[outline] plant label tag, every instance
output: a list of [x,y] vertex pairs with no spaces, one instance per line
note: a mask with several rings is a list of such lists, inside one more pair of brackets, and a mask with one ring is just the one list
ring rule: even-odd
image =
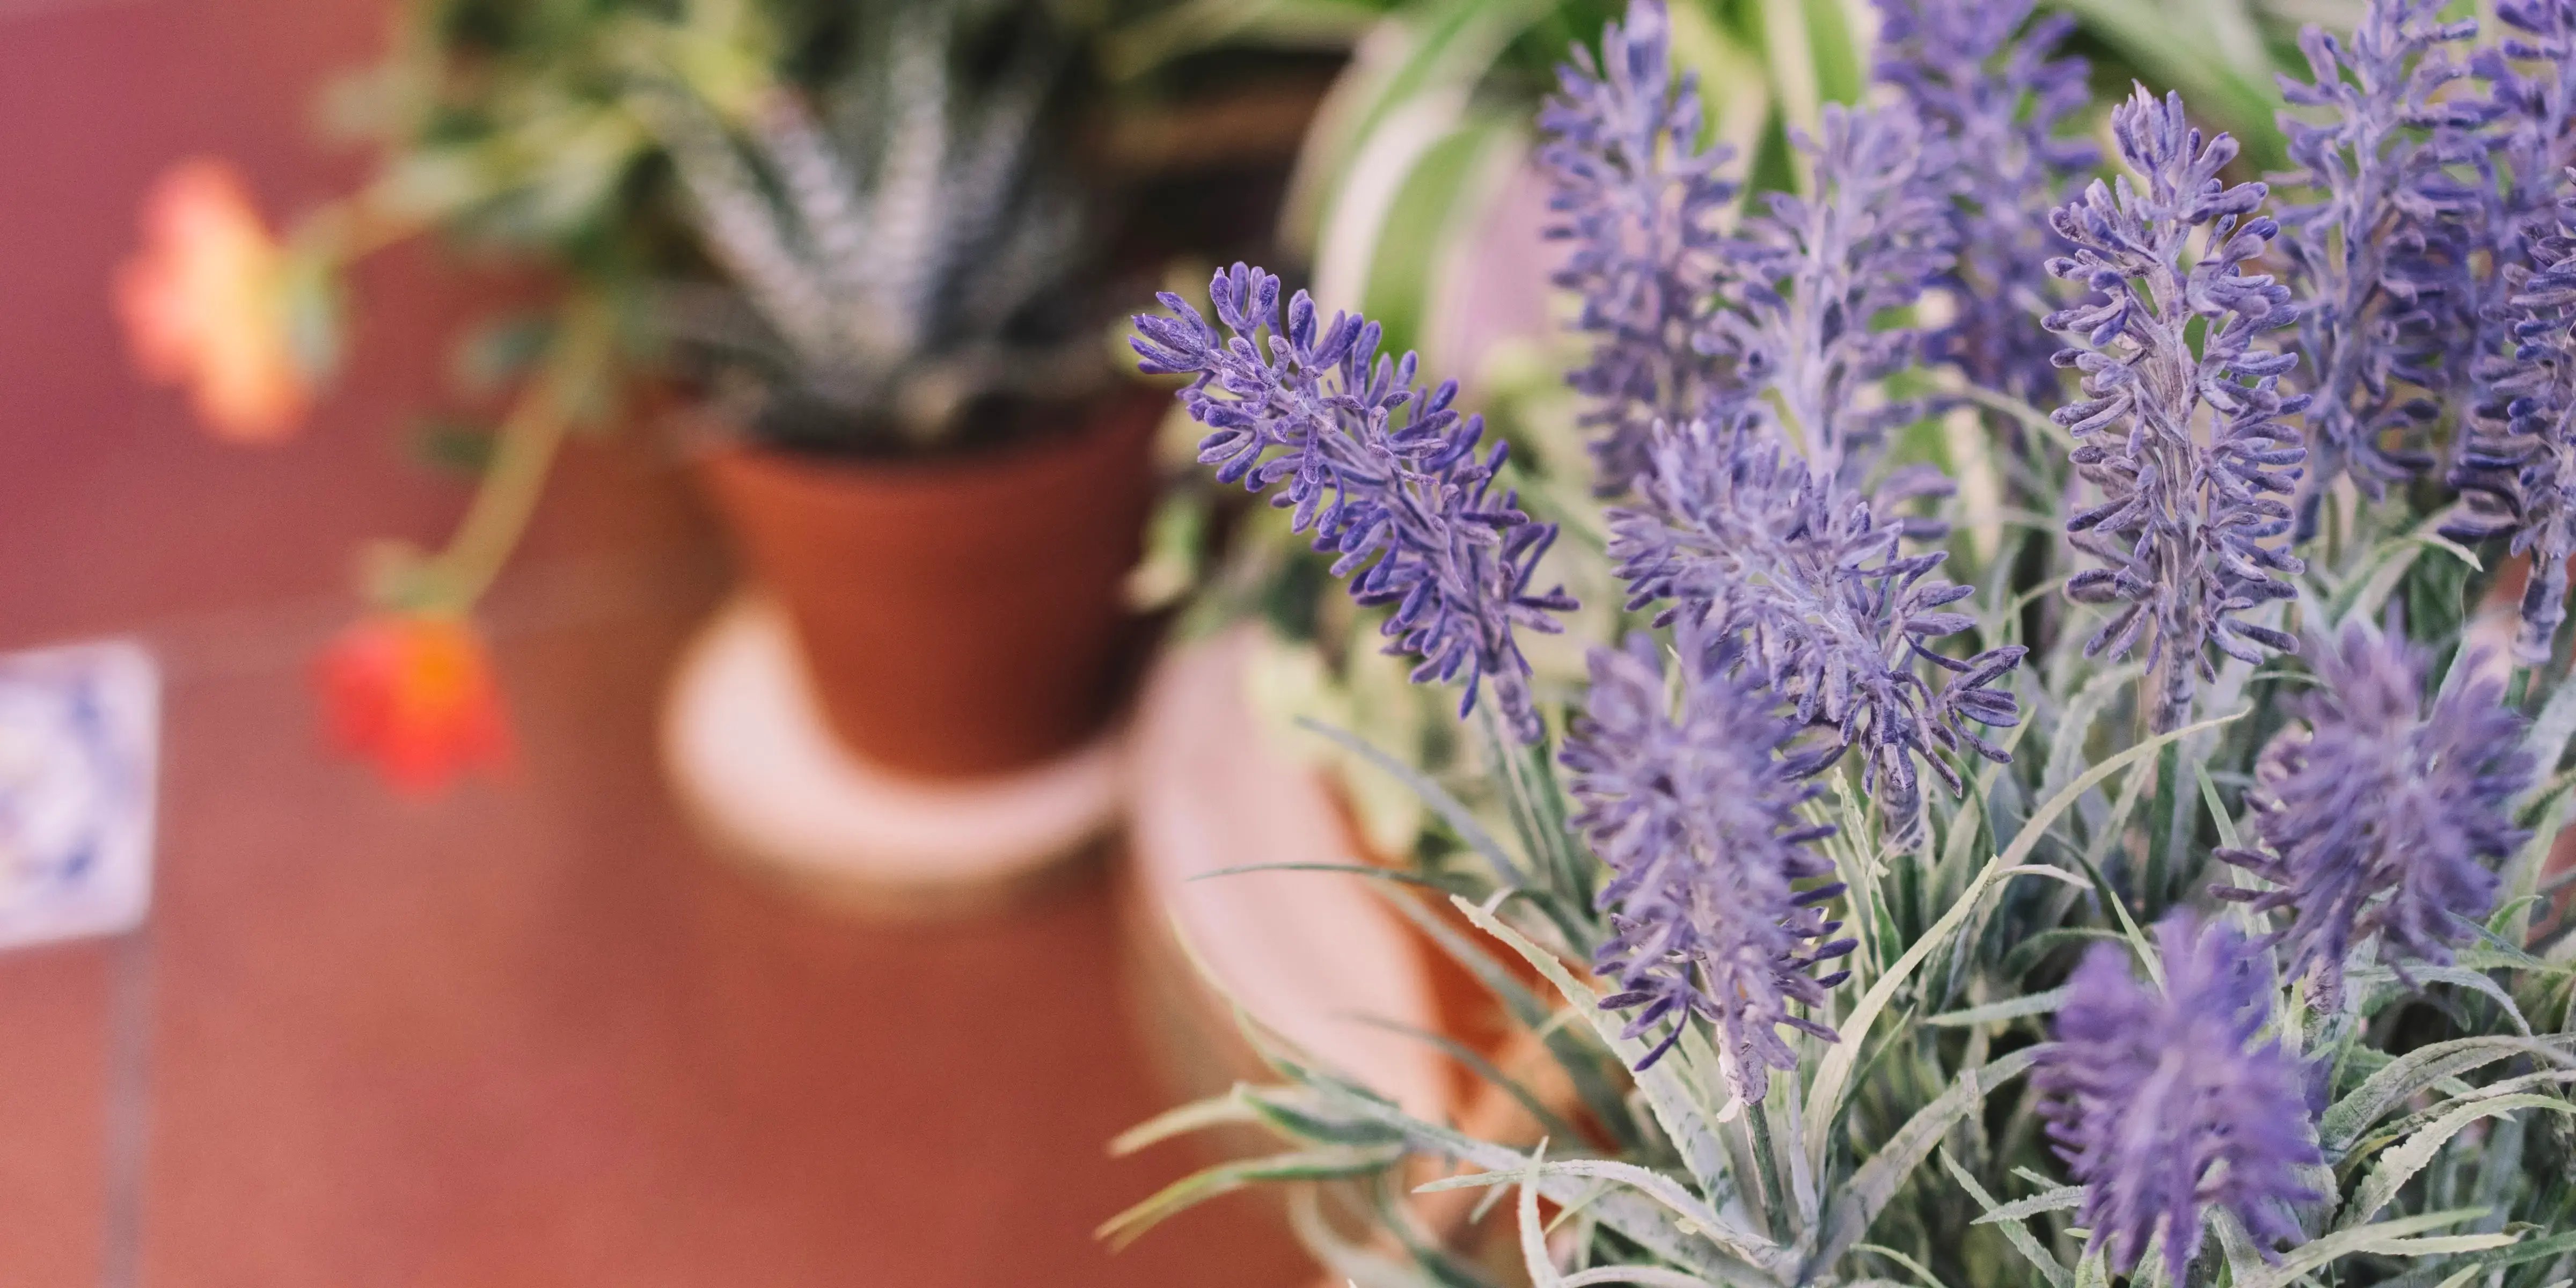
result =
[[0,948],[127,931],[141,924],[148,909],[154,829],[160,686],[158,668],[148,651],[130,641],[106,641],[0,655]]

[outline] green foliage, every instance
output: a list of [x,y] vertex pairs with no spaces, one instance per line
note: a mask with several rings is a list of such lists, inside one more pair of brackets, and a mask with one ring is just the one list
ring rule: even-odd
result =
[[[1442,741],[1438,691],[1406,699],[1433,715],[1395,722],[1368,704],[1389,739],[1323,729],[1349,778],[1412,800],[1404,877],[1375,886],[1482,984],[1527,1039],[1459,1062],[1522,1122],[1483,1137],[1405,1111],[1271,1044],[1274,1085],[1241,1087],[1181,1120],[1264,1123],[1292,1160],[1397,1155],[1368,1176],[1302,1186],[1300,1226],[1336,1269],[1372,1286],[1493,1282],[1474,1250],[1509,1259],[1531,1284],[2107,1286],[2114,1277],[2075,1219],[2082,1195],[2046,1143],[2029,1080],[2074,961],[2094,944],[2126,943],[2155,974],[2143,927],[2185,904],[2260,934],[2251,914],[2205,893],[2242,875],[2211,856],[2251,832],[2245,793],[2313,677],[2297,657],[2224,665],[2202,694],[2200,723],[2148,740],[2140,667],[2082,655],[2099,615],[2057,593],[2077,564],[2060,539],[2067,441],[2041,410],[1973,390],[1974,409],[1896,436],[1904,451],[1959,476],[1945,573],[1975,588],[1976,648],[2025,643],[2010,764],[1982,766],[1961,799],[1929,792],[1916,836],[1892,842],[1847,765],[1807,811],[1841,831],[1820,845],[1846,887],[1833,911],[1859,943],[1820,1021],[1840,1040],[1797,1039],[1800,1066],[1757,1105],[1729,1101],[1722,1056],[1696,1028],[1648,1071],[1586,968],[1606,929],[1590,897],[1599,864],[1569,837],[1553,760],[1481,735]],[[2516,687],[2543,781],[2516,809],[2535,841],[2505,868],[2506,900],[2455,966],[2396,972],[2358,953],[2341,1004],[2321,1010],[2296,980],[2274,996],[2278,1040],[2319,1070],[2322,1205],[2301,1215],[2305,1240],[2269,1255],[2222,1217],[2185,1285],[2556,1285],[2576,1271],[2576,1018],[2569,1003],[2576,948],[2544,859],[2566,815],[2576,696],[2561,662]],[[1316,133],[1290,222],[1316,246],[1326,308],[1438,288],[1375,266],[1379,248],[1427,243],[1350,211],[1392,210],[1454,228],[1465,215],[1415,211],[1418,179],[1442,148],[1514,147],[1560,25],[1598,22],[1598,12],[1508,0],[1399,6],[1371,38]],[[2406,634],[2436,651],[2435,684],[2457,683],[2499,579],[2501,550],[2469,550],[2436,536],[2438,494],[2369,501],[2338,491],[2292,602],[2263,607],[2262,623],[2316,633],[2402,608]],[[2280,22],[2269,14],[2181,0],[2165,5],[2072,4],[2109,76],[2178,84],[2222,124],[2266,147]],[[1815,4],[1676,6],[1677,45],[1708,74],[1716,128],[1757,144],[1857,74]],[[1524,498],[1566,531],[1548,570],[1595,607],[1568,635],[1590,643],[1618,637],[1595,502],[1584,496],[1549,364],[1520,351],[1485,410],[1514,444]],[[1341,676],[1368,665],[1376,630],[1257,518],[1229,590]],[[1580,684],[1573,650],[1538,655],[1542,700],[1564,702]],[[1186,1182],[1112,1224],[1124,1236],[1175,1212],[1210,1182]],[[1479,1194],[1429,1231],[1389,1194]],[[2163,1280],[2160,1254],[2150,1251],[2131,1283]],[[1264,600],[1244,584],[1306,589]],[[1491,190],[1459,187],[1471,214]]]

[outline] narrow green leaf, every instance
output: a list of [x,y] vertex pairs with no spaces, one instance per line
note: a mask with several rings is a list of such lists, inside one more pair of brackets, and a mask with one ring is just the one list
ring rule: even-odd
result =
[[2484,1213],[2478,1209],[2457,1209],[2389,1221],[2336,1232],[2294,1248],[2252,1278],[2240,1284],[2238,1288],[2286,1288],[2301,1277],[2344,1256],[2368,1252],[2383,1252],[2409,1236],[2474,1219]]
[[1354,734],[1306,717],[1299,717],[1295,724],[1346,750],[1416,793],[1451,829],[1454,834],[1493,867],[1497,881],[1510,888],[1530,885],[1525,870],[1505,851],[1500,842],[1486,830],[1467,807],[1437,782]]
[[[1669,1059],[1633,1075],[1659,1125],[1679,1151],[1702,1192],[1714,1192],[1724,1149],[1707,1128],[1717,1116],[1695,1101],[1691,1089],[1682,1082]],[[1599,1006],[1599,995],[1575,978],[1555,955],[1535,944],[1482,907],[1462,899],[1452,900],[1478,927],[1508,945],[1545,976],[1632,1071],[1651,1048],[1641,1040],[1622,1036],[1623,1022]]]
[[1649,1288],[1711,1288],[1709,1281],[1673,1269],[1650,1266],[1605,1266],[1590,1269],[1563,1277],[1557,1281],[1558,1288],[1590,1288],[1594,1285],[1623,1284],[1645,1285]]
[[1733,1232],[1734,1224],[1696,1198],[1672,1178],[1637,1165],[1610,1160],[1576,1159],[1536,1165],[1537,1173],[1529,1171],[1476,1173],[1444,1178],[1415,1187],[1419,1193],[1520,1183],[1536,1175],[1565,1175],[1612,1182],[1638,1191],[1699,1231]]
[[1967,1026],[2055,1012],[2063,1003],[2069,990],[2060,988],[1928,1017],[1921,1022],[1933,1026]]
[[1106,1221],[1094,1233],[1115,1248],[1123,1248],[1164,1220],[1200,1203],[1258,1182],[1336,1179],[1374,1173],[1397,1163],[1403,1157],[1400,1148],[1362,1151],[1336,1149],[1286,1153],[1219,1164],[1185,1177]]
[[1185,1104],[1163,1112],[1113,1138],[1108,1147],[1111,1157],[1124,1157],[1166,1140],[1219,1126],[1251,1123],[1257,1120],[1255,1110],[1242,1099],[1239,1086],[1221,1095]]
[[2517,1054],[2529,1054],[2563,1063],[2570,1061],[2567,1053],[2552,1046],[2576,1039],[2561,1038],[2534,1040],[2508,1036],[2475,1036],[2429,1045],[2394,1060],[2365,1079],[2363,1083],[2327,1109],[2319,1123],[2319,1140],[2331,1159],[2340,1157],[2374,1123],[2419,1093],[2440,1082]]
[[[1991,860],[1938,922],[1871,986],[1851,1015],[1840,1025],[1840,1040],[1820,1062],[1807,1107],[1807,1135],[1812,1149],[1823,1150],[1833,1116],[1838,1112],[1856,1061],[1871,1026],[1912,972],[1965,921],[2003,871],[2019,866],[2042,839],[2051,823],[2085,792],[2127,766],[2153,754],[2164,745],[2239,718],[2239,713],[2193,724],[2146,740],[2093,766],[2045,802],[2026,819],[2010,846]],[[1819,1156],[1811,1162],[1820,1171],[1825,1161]]]
[[1824,1220],[1825,1235],[1807,1268],[1807,1279],[1831,1270],[1847,1249],[1854,1247],[1914,1170],[1956,1123],[1979,1109],[1990,1089],[2024,1073],[2038,1058],[2041,1047],[2017,1049],[1986,1066],[1962,1071],[1946,1090],[1914,1115],[1854,1172],[1830,1205]]
[[[1998,1227],[2011,1245],[2044,1276],[2054,1288],[2071,1288],[2072,1277],[2066,1266],[2041,1245],[2021,1221],[2006,1221]],[[1943,1150],[1938,1156],[1942,1165],[1982,1209],[1992,1212],[2000,1206],[1978,1181]]]
[[2040,1194],[2006,1203],[1976,1220],[1975,1224],[1985,1224],[2008,1220],[2019,1221],[2047,1212],[2075,1209],[2082,1204],[2086,1191],[2083,1185],[2055,1187]]
[[2526,1093],[2500,1096],[2472,1102],[2441,1116],[2387,1153],[2372,1170],[2337,1223],[2340,1230],[2354,1231],[2395,1197],[2404,1184],[2425,1167],[2456,1134],[2477,1120],[2531,1108],[2543,1108],[2576,1115],[2576,1105],[2553,1096]]
[[[1588,1204],[1603,1225],[1657,1256],[1719,1282],[1744,1288],[1778,1288],[1775,1277],[1720,1247],[1703,1232],[1682,1231],[1650,1202],[1627,1191],[1596,1192],[1595,1186],[1573,1177],[1544,1177],[1541,1184],[1542,1195],[1562,1205]],[[1355,1115],[1375,1118],[1403,1130],[1416,1152],[1491,1171],[1513,1169],[1525,1165],[1526,1159],[1514,1150],[1469,1136],[1451,1127],[1415,1118],[1392,1104],[1359,1096],[1346,1088],[1321,1087],[1324,1096]]]

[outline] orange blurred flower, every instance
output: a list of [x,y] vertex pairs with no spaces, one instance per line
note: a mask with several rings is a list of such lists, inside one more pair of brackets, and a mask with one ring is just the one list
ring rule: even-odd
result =
[[181,163],[163,175],[147,196],[141,212],[144,245],[117,270],[113,292],[137,367],[148,380],[189,387],[196,414],[216,436],[239,442],[270,442],[289,436],[300,426],[311,398],[310,380],[294,354],[283,291],[286,255],[260,217],[239,170],[223,160],[199,158]]
[[503,768],[511,758],[511,736],[484,642],[465,619],[421,613],[383,613],[364,618],[342,632],[320,658],[316,673],[328,738],[340,752],[372,761],[389,785],[407,794],[425,796],[440,791],[468,768]]

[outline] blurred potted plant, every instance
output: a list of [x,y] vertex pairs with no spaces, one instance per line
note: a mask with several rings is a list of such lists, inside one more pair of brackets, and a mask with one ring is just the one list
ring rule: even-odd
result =
[[[1135,562],[1152,485],[1147,453],[1159,403],[1111,388],[1099,338],[1073,287],[1088,258],[1076,196],[1043,164],[1063,142],[1046,124],[1060,102],[1065,42],[1027,9],[921,6],[863,15],[875,28],[849,66],[811,94],[765,84],[731,102],[680,73],[644,80],[633,104],[671,159],[691,225],[733,289],[673,318],[717,369],[701,423],[717,425],[727,444],[706,456],[707,480],[755,578],[784,604],[834,732],[873,763],[932,776],[987,774],[1026,767],[1081,743],[1106,715],[1126,617],[1118,586]],[[971,47],[998,20],[1002,47],[979,60]]]
[[450,544],[435,552],[389,545],[370,558],[364,594],[375,610],[325,664],[323,693],[343,742],[422,791],[505,756],[508,731],[471,614],[524,531],[566,433],[682,402],[709,484],[754,578],[786,606],[836,740],[870,762],[916,776],[987,774],[1044,759],[1091,733],[1105,715],[1127,619],[1117,600],[1148,502],[1147,442],[1154,412],[1118,395],[1082,285],[1105,239],[1081,219],[1104,180],[1067,181],[1098,134],[1083,34],[1042,3],[818,3],[784,0],[534,6],[491,0],[422,0],[404,7],[389,56],[334,92],[332,116],[384,152],[360,187],[273,233],[237,172],[215,159],[183,163],[146,199],[146,246],[121,273],[117,292],[139,367],[152,380],[189,386],[208,429],[237,442],[291,438],[339,363],[345,273],[362,258],[424,233],[506,264],[538,266],[552,288],[542,313],[504,313],[466,339],[463,365],[510,397],[492,428],[437,431],[433,454],[477,468],[478,492]]

